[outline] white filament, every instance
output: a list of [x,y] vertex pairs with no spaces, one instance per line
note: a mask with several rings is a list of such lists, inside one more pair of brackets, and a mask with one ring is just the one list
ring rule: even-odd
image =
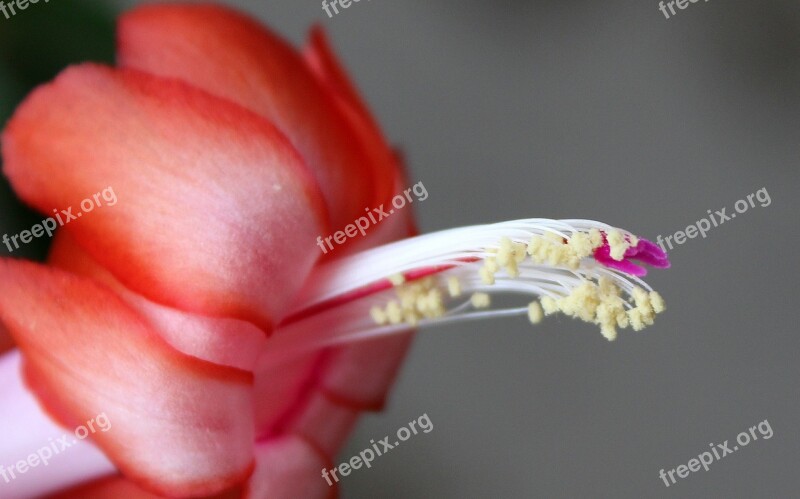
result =
[[[577,232],[587,232],[592,229],[608,232],[616,228],[603,223],[589,220],[524,219],[491,224],[456,228],[405,239],[330,262],[322,266],[315,275],[314,283],[301,298],[299,308],[306,308],[315,304],[347,293],[379,281],[391,275],[442,265],[464,266],[463,259],[474,258],[482,259],[490,255],[489,249],[497,249],[500,238],[507,237],[516,242],[528,243],[533,235],[544,235],[549,232],[566,238]],[[580,269],[595,275],[599,272],[609,270],[585,258]],[[554,268],[545,266],[532,266],[555,278]],[[615,229],[627,235],[633,235],[626,231]],[[615,273],[622,277],[628,274]]]
[[501,238],[506,237],[517,243],[527,244],[534,235],[541,236],[551,233],[567,239],[577,232],[588,233],[592,228],[607,233],[616,229],[626,236],[633,236],[628,232],[596,221],[580,220],[525,219],[492,224],[457,228],[406,239],[327,263],[315,275],[313,285],[307,289],[295,310],[301,312],[313,306],[386,280],[389,276],[445,266],[454,266],[435,277],[439,287],[446,289],[447,278],[458,278],[462,292],[461,297],[447,297],[445,315],[433,318],[421,318],[416,326],[407,323],[378,325],[370,316],[370,307],[383,305],[394,295],[392,290],[379,292],[320,313],[313,314],[280,328],[272,339],[271,351],[285,351],[284,347],[316,348],[397,333],[416,327],[495,317],[525,315],[528,311],[527,306],[496,309],[475,309],[470,303],[469,296],[474,293],[524,295],[528,297],[550,297],[556,299],[567,296],[578,286],[588,281],[606,278],[628,295],[637,287],[651,292],[651,287],[637,277],[603,266],[590,257],[583,258],[576,269],[535,263],[529,258],[519,263],[519,277],[511,278],[502,268],[496,275],[494,284],[486,284],[479,276],[479,270],[487,257],[494,255]]

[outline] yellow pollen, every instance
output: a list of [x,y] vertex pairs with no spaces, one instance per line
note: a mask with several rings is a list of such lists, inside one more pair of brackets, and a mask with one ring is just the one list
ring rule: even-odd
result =
[[499,266],[504,267],[508,265],[512,257],[513,245],[512,241],[507,237],[503,237],[500,241],[500,246],[497,252],[497,262]]
[[457,297],[461,295],[461,285],[457,277],[450,277],[448,280],[448,292],[451,297]]
[[612,230],[607,233],[607,240],[609,245],[611,258],[617,261],[621,261],[624,259],[624,255],[627,249],[631,247],[631,242],[618,230]]
[[540,323],[543,318],[543,311],[541,306],[539,302],[534,301],[529,304],[528,309],[528,318],[532,324],[536,324]]
[[650,294],[650,301],[654,311],[657,314],[664,312],[666,309],[665,303],[663,299],[659,293],[653,290]]
[[574,232],[566,242],[562,237],[549,231],[542,236],[534,235],[527,247],[527,252],[536,264],[547,264],[551,266],[563,266],[575,270],[579,268],[581,259],[590,256],[596,248],[602,244],[602,238],[599,232],[594,233]]
[[572,235],[568,243],[569,247],[578,259],[590,256],[595,248],[592,243],[591,239],[588,234],[578,232]]
[[445,312],[442,291],[436,287],[436,282],[431,276],[399,285],[395,289],[398,299],[389,301],[385,308],[375,307],[370,311],[373,320],[380,325],[385,325],[387,322],[394,325],[405,323],[415,326],[422,318],[434,318],[442,316]]
[[589,234],[590,241],[593,248],[597,248],[603,245],[603,240],[601,232],[597,229],[590,229]]
[[[545,296],[540,299],[544,317],[558,312],[600,326],[602,335],[609,340],[614,340],[617,336],[616,329],[630,327],[638,331],[653,323],[656,309],[663,310],[664,305],[660,295],[647,292],[640,288],[634,288],[631,294],[634,307],[626,311],[627,302],[621,297],[622,290],[610,279],[603,277],[596,282],[587,280],[576,287],[566,296],[555,298]],[[536,312],[529,309],[529,316],[536,317]]]
[[373,306],[370,311],[371,316],[375,323],[379,325],[385,325],[388,321],[387,315],[383,309],[377,306]]
[[507,274],[512,278],[517,278],[520,274],[517,263],[515,258],[510,258],[505,268]]
[[479,292],[472,295],[470,300],[472,305],[476,308],[485,308],[489,307],[491,302],[489,294]]
[[637,308],[633,308],[635,309],[631,309],[627,312],[631,327],[636,331],[640,331],[645,328],[645,324],[642,318],[641,311]]
[[518,264],[523,262],[526,256],[527,247],[524,243],[514,242],[513,245],[513,251],[515,258],[515,262]]
[[601,333],[607,340],[612,341],[616,340],[617,336],[617,332],[615,328],[606,326],[607,325],[602,325],[601,328]]
[[559,308],[555,299],[551,297],[547,296],[543,296],[540,301],[545,315],[551,315],[558,312]]
[[386,310],[386,314],[391,324],[401,324],[403,317],[402,310],[397,301],[393,300],[388,303]]
[[563,244],[564,242],[564,238],[560,235],[554,232],[548,231],[546,231],[544,236],[547,241],[558,244]]
[[[500,267],[505,268],[507,274],[512,278],[517,278],[520,274],[517,265],[525,260],[527,247],[524,243],[513,242],[509,237],[504,237],[500,239],[499,248],[494,251],[496,260],[490,261],[491,257],[486,259],[485,268],[492,273],[496,273]],[[491,285],[494,282],[490,282],[482,275],[484,282]]]

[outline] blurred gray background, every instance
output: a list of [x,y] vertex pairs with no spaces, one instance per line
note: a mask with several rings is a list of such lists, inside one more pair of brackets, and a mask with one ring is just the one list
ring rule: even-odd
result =
[[[329,20],[317,0],[228,1],[251,12],[298,44],[312,22],[323,24],[389,137],[406,152],[413,182],[422,181],[431,196],[415,206],[424,231],[524,217],[591,218],[626,228],[647,238],[670,235],[723,206],[731,212],[736,201],[765,186],[773,204],[753,209],[670,252],[673,269],[651,273],[648,280],[667,300],[668,312],[642,334],[625,331],[611,344],[592,326],[556,316],[533,328],[523,318],[428,329],[420,333],[385,413],[364,418],[340,462],[427,412],[434,431],[417,436],[343,480],[343,498],[697,497],[800,497],[800,419],[797,309],[800,118],[800,4],[795,1],[699,1],[666,20],[656,1],[362,0]],[[770,440],[759,440],[667,488],[658,475],[729,439],[766,419],[775,433]],[[2,219],[3,232],[31,224]]]

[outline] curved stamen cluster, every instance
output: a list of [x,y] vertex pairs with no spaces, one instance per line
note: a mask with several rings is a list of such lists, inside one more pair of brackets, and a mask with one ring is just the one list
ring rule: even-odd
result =
[[[486,249],[488,254],[478,271],[480,285],[473,279],[466,279],[465,284],[455,275],[450,275],[447,280],[447,291],[455,289],[458,293],[448,292],[450,298],[458,298],[463,288],[473,292],[468,301],[445,303],[441,276],[430,276],[409,282],[400,276],[392,277],[398,299],[392,299],[384,306],[372,306],[371,315],[377,325],[398,324],[417,325],[421,319],[435,319],[447,315],[447,310],[462,310],[468,305],[475,310],[488,308],[491,304],[489,291],[527,291],[541,296],[540,300],[531,302],[526,309],[530,321],[535,324],[540,322],[544,316],[560,313],[600,326],[601,332],[610,341],[617,337],[616,329],[629,327],[638,331],[653,323],[656,314],[665,311],[664,301],[656,291],[646,290],[635,284],[625,286],[629,291],[629,299],[624,299],[622,287],[607,275],[579,274],[580,282],[561,281],[561,289],[543,288],[541,293],[532,285],[537,282],[547,286],[548,281],[534,275],[532,280],[520,280],[522,269],[528,276],[532,266],[526,263],[526,255],[530,255],[535,267],[569,268],[573,272],[579,270],[581,260],[606,243],[600,232],[595,230],[590,233],[575,233],[567,242],[554,235],[533,235],[528,246],[503,236],[496,247]],[[610,236],[606,238],[619,246],[610,248],[612,254],[622,255],[638,239]],[[460,274],[474,271],[474,264],[452,268],[441,274]],[[523,286],[517,287],[510,282],[516,280]]]
[[[598,325],[605,338],[615,340],[618,328],[642,329],[653,323],[655,315],[666,310],[660,295],[638,277],[647,272],[633,260],[662,268],[670,266],[666,256],[657,246],[630,233],[598,222],[583,220],[528,219],[442,231],[404,240],[326,264],[318,273],[319,278],[301,299],[301,303],[283,329],[309,329],[310,324],[323,323],[325,314],[347,308],[353,319],[336,331],[328,330],[324,344],[348,341],[406,330],[411,327],[506,315],[526,315],[534,325],[547,316],[559,313]],[[491,297],[498,294],[521,295],[537,298],[523,305],[493,308]]]

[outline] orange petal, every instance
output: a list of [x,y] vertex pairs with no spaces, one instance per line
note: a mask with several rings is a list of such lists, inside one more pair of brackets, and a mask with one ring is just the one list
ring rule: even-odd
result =
[[0,318],[15,338],[24,356],[25,379],[47,410],[64,426],[74,428],[104,413],[110,424],[105,431],[97,431],[88,435],[126,476],[151,492],[169,495],[208,495],[226,490],[248,477],[253,466],[252,374],[240,370],[216,365],[181,354],[168,345],[128,306],[110,290],[85,278],[32,263],[2,259],[0,263]]
[[82,201],[111,186],[114,201],[99,198],[105,205],[68,224],[79,244],[129,288],[157,302],[184,310],[251,320],[267,330],[310,270],[319,253],[314,239],[323,232],[324,207],[314,180],[284,136],[265,120],[236,105],[174,80],[166,80],[132,70],[117,71],[92,64],[68,69],[51,84],[39,88],[19,107],[2,138],[6,172],[20,197],[46,214],[72,206],[76,214]]
[[319,182],[329,208],[333,227],[342,227],[363,214],[364,208],[373,205],[375,192],[385,180],[354,138],[348,122],[341,114],[335,103],[307,68],[301,56],[294,48],[249,17],[222,6],[181,4],[177,5],[149,5],[138,7],[120,18],[118,30],[118,60],[122,66],[137,68],[151,73],[180,79],[245,106],[275,123],[289,138],[303,156]]

